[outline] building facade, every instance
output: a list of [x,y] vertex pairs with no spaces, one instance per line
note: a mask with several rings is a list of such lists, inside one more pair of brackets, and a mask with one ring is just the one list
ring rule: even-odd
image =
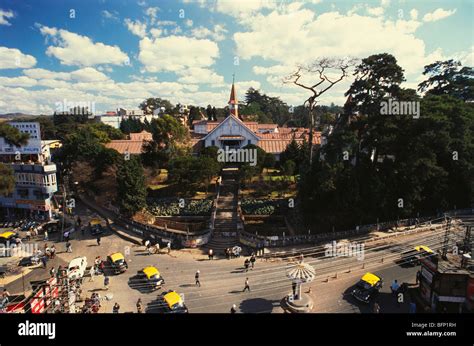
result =
[[4,196],[0,196],[0,207],[3,213],[7,218],[15,216],[26,217],[38,217],[44,219],[50,219],[54,208],[52,198],[54,193],[58,190],[57,185],[56,166],[51,160],[50,143],[41,140],[40,124],[36,122],[10,122],[9,124],[23,133],[27,133],[31,136],[26,145],[19,147],[13,146],[7,143],[4,139],[0,137],[0,161],[13,169],[15,177],[15,187],[11,194]]
[[[222,149],[238,149],[250,144],[257,145],[266,152],[274,155],[278,162],[282,153],[293,139],[299,144],[309,140],[309,129],[298,127],[299,128],[280,127],[276,124],[261,124],[257,122],[243,120],[238,111],[238,103],[236,90],[234,84],[232,85],[229,102],[229,115],[224,119],[220,121],[212,121],[202,120],[193,122],[192,138],[193,146],[196,150],[203,147],[215,146]],[[313,145],[321,145],[321,132],[313,131]]]

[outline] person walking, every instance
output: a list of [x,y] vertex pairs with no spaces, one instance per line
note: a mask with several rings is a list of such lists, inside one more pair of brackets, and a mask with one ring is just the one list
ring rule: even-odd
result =
[[142,298],[139,298],[136,304],[137,309],[137,313],[142,313],[143,311],[143,305],[141,299]]
[[101,244],[101,237],[99,237],[101,236],[97,237],[97,245],[100,246]]
[[54,265],[50,270],[51,279],[52,278],[56,277],[55,276],[55,270]]
[[171,251],[171,242],[168,242],[167,245],[167,249],[169,255]]
[[31,232],[29,229],[26,233],[26,240],[29,241],[31,240]]
[[119,313],[120,307],[120,305],[116,302],[113,307],[113,313]]
[[254,253],[252,253],[250,260],[252,270],[253,269],[255,264],[256,258]]
[[246,272],[248,272],[249,267],[250,263],[249,259],[245,259],[244,263],[245,271]]
[[421,271],[417,271],[416,276],[416,284],[419,285],[421,281]]
[[56,249],[54,244],[53,244],[50,249],[50,253],[51,259],[54,259],[56,254]]
[[91,266],[90,271],[89,270],[90,277],[89,282],[93,282],[94,281],[94,277],[96,273],[96,269],[95,266]]
[[211,260],[212,260],[214,255],[213,254],[213,250],[211,249],[209,249],[208,254],[208,259]]
[[249,279],[247,278],[246,277],[245,286],[243,290],[244,293],[247,289],[250,293]]
[[400,287],[400,285],[399,285],[397,280],[396,279],[392,282],[391,286],[391,290],[393,294],[397,293]]
[[104,279],[104,289],[107,290],[109,289],[109,286],[110,280],[108,276],[105,276]]
[[232,314],[235,314],[237,312],[236,307],[236,306],[237,305],[233,304],[230,310],[231,315]]
[[72,246],[70,242],[68,241],[66,244],[66,252],[71,253],[72,253]]
[[200,270],[197,270],[195,276],[195,285],[201,287],[201,284],[199,279],[200,277]]
[[44,232],[44,241],[48,241],[49,239],[48,233],[46,229]]

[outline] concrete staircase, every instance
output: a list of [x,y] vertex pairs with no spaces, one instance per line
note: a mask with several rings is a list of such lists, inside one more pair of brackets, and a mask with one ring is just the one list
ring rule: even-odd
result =
[[[238,226],[240,222],[237,211],[238,201],[238,168],[234,167],[223,168],[222,175],[222,183],[220,189],[220,194],[217,203],[216,216],[214,224],[214,231],[213,236],[209,242],[203,247],[206,249],[213,249],[215,254],[222,254],[226,248],[239,245],[238,236]],[[230,236],[223,233],[235,233],[235,236]]]

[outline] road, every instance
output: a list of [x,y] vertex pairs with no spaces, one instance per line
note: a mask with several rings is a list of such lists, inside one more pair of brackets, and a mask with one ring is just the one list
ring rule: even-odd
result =
[[[243,265],[244,258],[208,260],[207,255],[198,249],[174,250],[169,254],[148,255],[143,246],[133,245],[112,233],[102,236],[102,244],[98,247],[95,237],[77,234],[72,238],[73,253],[59,253],[57,257],[66,262],[77,256],[87,256],[90,265],[96,256],[100,255],[104,258],[110,253],[118,251],[124,254],[129,265],[128,272],[111,277],[109,291],[103,290],[103,276],[95,277],[92,282],[86,277],[83,287],[83,292],[88,295],[95,291],[102,295],[114,296],[110,301],[104,301],[101,312],[111,312],[114,303],[119,302],[122,312],[135,312],[137,299],[141,298],[146,309],[150,312],[159,306],[158,297],[162,290],[148,293],[130,286],[135,274],[145,266],[152,265],[158,268],[166,281],[163,290],[173,289],[184,296],[186,305],[191,313],[228,313],[233,303],[237,305],[238,312],[247,313],[282,313],[280,300],[291,291],[291,283],[285,274],[290,264],[286,261],[267,262],[258,260],[254,269],[245,272]],[[351,288],[365,272],[370,271],[383,278],[385,283],[377,300],[383,312],[407,312],[408,299],[404,304],[397,305],[390,292],[390,284],[395,278],[400,282],[415,283],[417,267],[404,268],[394,263],[399,258],[401,249],[423,244],[435,249],[441,247],[444,231],[429,231],[406,236],[395,237],[363,250],[364,258],[352,257],[331,257],[305,258],[305,262],[314,266],[317,275],[314,281],[303,286],[303,291],[311,290],[310,295],[315,302],[313,312],[326,313],[332,312],[365,313],[371,311],[371,305],[366,306],[354,301],[349,294]],[[89,211],[78,208],[84,225],[94,214]],[[201,287],[195,287],[194,274],[199,268]],[[247,276],[250,283],[251,292],[242,292]],[[64,247],[63,243],[59,243],[55,246],[60,250]]]

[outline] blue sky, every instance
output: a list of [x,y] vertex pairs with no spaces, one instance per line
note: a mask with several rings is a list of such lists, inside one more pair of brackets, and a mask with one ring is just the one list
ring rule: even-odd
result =
[[[468,0],[435,1],[381,0],[366,1],[292,0],[183,0],[179,1],[83,0],[74,1],[54,0],[1,0],[0,8],[0,112],[51,113],[59,102],[94,102],[97,113],[122,107],[135,108],[145,97],[163,97],[175,103],[224,106],[228,100],[229,88],[234,72],[240,97],[250,85],[294,105],[301,104],[309,96],[301,89],[282,83],[282,78],[292,72],[298,64],[308,63],[320,57],[348,57],[363,58],[375,53],[387,52],[395,55],[407,78],[406,87],[415,87],[423,78],[421,72],[425,64],[454,57],[473,67],[474,13],[473,2]],[[345,91],[353,80],[349,77],[321,98],[321,103],[343,103]]]

